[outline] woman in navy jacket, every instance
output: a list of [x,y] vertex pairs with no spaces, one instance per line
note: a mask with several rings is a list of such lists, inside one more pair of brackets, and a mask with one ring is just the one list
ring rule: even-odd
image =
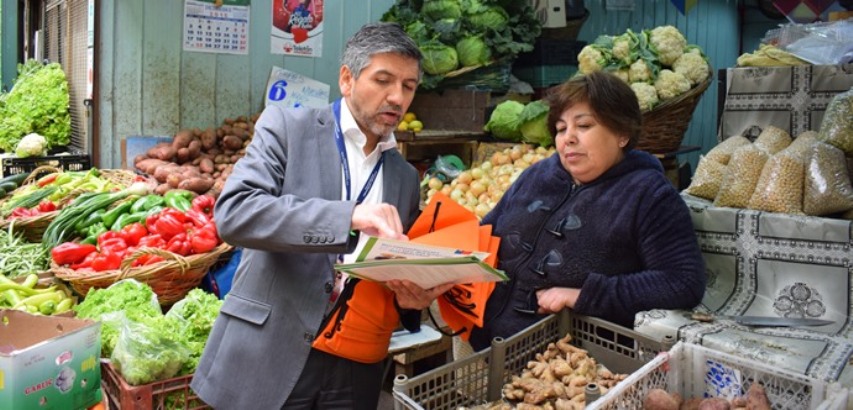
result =
[[528,168],[481,223],[493,225],[494,233],[502,238],[498,255],[499,265],[512,279],[497,285],[486,306],[485,326],[473,330],[470,341],[477,351],[488,346],[493,337],[509,337],[551,313],[567,308],[579,313],[599,317],[631,328],[636,312],[657,308],[666,309],[692,308],[701,301],[706,283],[703,261],[686,204],[664,174],[660,161],[648,153],[633,149],[641,131],[642,115],[635,95],[629,86],[611,73],[597,72],[568,80],[548,97],[550,108],[548,126],[555,138],[557,152],[551,157]]

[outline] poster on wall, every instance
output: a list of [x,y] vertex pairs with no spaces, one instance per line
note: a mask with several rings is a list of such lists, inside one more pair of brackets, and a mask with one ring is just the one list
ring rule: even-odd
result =
[[272,0],[271,53],[311,57],[322,57],[323,22],[323,7],[324,0]]
[[249,30],[250,0],[186,0],[185,4],[184,21],[183,50],[188,51],[236,54],[248,55],[249,41]]
[[284,108],[296,108],[301,107],[322,108],[328,106],[329,102],[330,89],[329,85],[299,74],[279,67],[273,66],[270,73],[266,90],[266,95],[265,106],[274,105],[280,106]]

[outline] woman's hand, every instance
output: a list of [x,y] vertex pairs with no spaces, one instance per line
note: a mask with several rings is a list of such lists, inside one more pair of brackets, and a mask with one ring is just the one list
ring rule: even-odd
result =
[[536,292],[539,308],[537,313],[543,314],[556,313],[565,308],[573,308],[580,293],[580,289],[573,288],[551,287],[553,288],[541,289]]
[[411,281],[405,280],[391,280],[386,282],[386,286],[395,293],[396,300],[400,308],[421,310],[428,307],[435,298],[451,289],[455,285],[451,283],[436,286],[430,289],[423,289]]

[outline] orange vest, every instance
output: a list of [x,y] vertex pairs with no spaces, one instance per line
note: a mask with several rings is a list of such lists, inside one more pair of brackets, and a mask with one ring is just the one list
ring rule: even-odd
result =
[[395,306],[393,293],[379,283],[350,278],[347,282],[332,310],[321,325],[321,331],[313,342],[312,347],[330,354],[362,363],[377,363],[387,356],[391,336],[399,322],[399,314]]

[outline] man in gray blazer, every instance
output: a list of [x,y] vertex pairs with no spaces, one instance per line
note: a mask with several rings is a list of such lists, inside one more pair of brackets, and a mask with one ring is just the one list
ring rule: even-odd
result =
[[[393,131],[409,107],[421,76],[421,55],[416,45],[397,24],[372,23],[361,28],[347,43],[342,60],[339,82],[343,98],[325,109],[267,107],[256,124],[253,141],[227,181],[215,207],[215,218],[221,238],[230,244],[245,248],[230,292],[224,302],[190,387],[205,401],[217,409],[376,409],[382,382],[382,362],[363,363],[311,348],[323,321],[345,281],[335,275],[334,264],[339,258],[349,261],[362,233],[399,240],[417,216],[419,201],[418,172],[397,152]],[[424,290],[406,280],[385,283],[392,309],[407,328],[416,329],[420,319],[419,310],[450,288],[450,284]]]

